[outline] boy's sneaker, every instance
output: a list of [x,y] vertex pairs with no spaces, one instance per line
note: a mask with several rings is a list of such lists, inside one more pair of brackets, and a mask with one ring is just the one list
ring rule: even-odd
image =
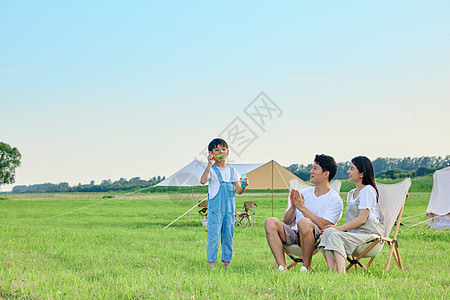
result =
[[308,269],[304,266],[303,266],[300,268],[300,272],[305,273],[309,272],[308,271]]
[[285,272],[286,270],[283,266],[279,265],[278,270],[279,271]]

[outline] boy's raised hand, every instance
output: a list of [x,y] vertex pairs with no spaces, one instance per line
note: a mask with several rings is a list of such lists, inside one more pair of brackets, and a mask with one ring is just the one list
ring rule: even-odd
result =
[[209,164],[212,165],[214,164],[215,160],[213,159],[213,155],[214,154],[210,153],[209,152],[208,157],[207,159]]

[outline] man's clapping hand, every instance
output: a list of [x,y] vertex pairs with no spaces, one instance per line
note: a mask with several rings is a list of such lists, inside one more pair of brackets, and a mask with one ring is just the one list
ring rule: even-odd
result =
[[298,190],[292,189],[290,194],[290,198],[292,207],[296,208],[300,210],[305,207],[305,201],[304,197]]

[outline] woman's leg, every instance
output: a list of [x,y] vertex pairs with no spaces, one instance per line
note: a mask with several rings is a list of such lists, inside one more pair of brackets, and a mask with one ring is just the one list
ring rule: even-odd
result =
[[328,252],[330,251],[325,251],[325,257],[327,262],[327,266],[329,270],[333,270],[336,271],[337,267],[334,257]]
[[338,273],[345,273],[346,269],[346,259],[340,254],[336,251],[333,251],[334,256],[336,260],[337,270]]

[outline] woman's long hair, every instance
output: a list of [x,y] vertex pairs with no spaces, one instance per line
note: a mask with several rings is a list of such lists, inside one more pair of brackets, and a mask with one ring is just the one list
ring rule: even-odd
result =
[[377,196],[377,203],[379,194],[375,181],[374,177],[374,173],[373,166],[371,162],[367,157],[363,156],[356,156],[358,157],[354,157],[351,161],[357,168],[359,172],[364,174],[363,175],[362,184],[366,185],[370,185],[376,190]]

